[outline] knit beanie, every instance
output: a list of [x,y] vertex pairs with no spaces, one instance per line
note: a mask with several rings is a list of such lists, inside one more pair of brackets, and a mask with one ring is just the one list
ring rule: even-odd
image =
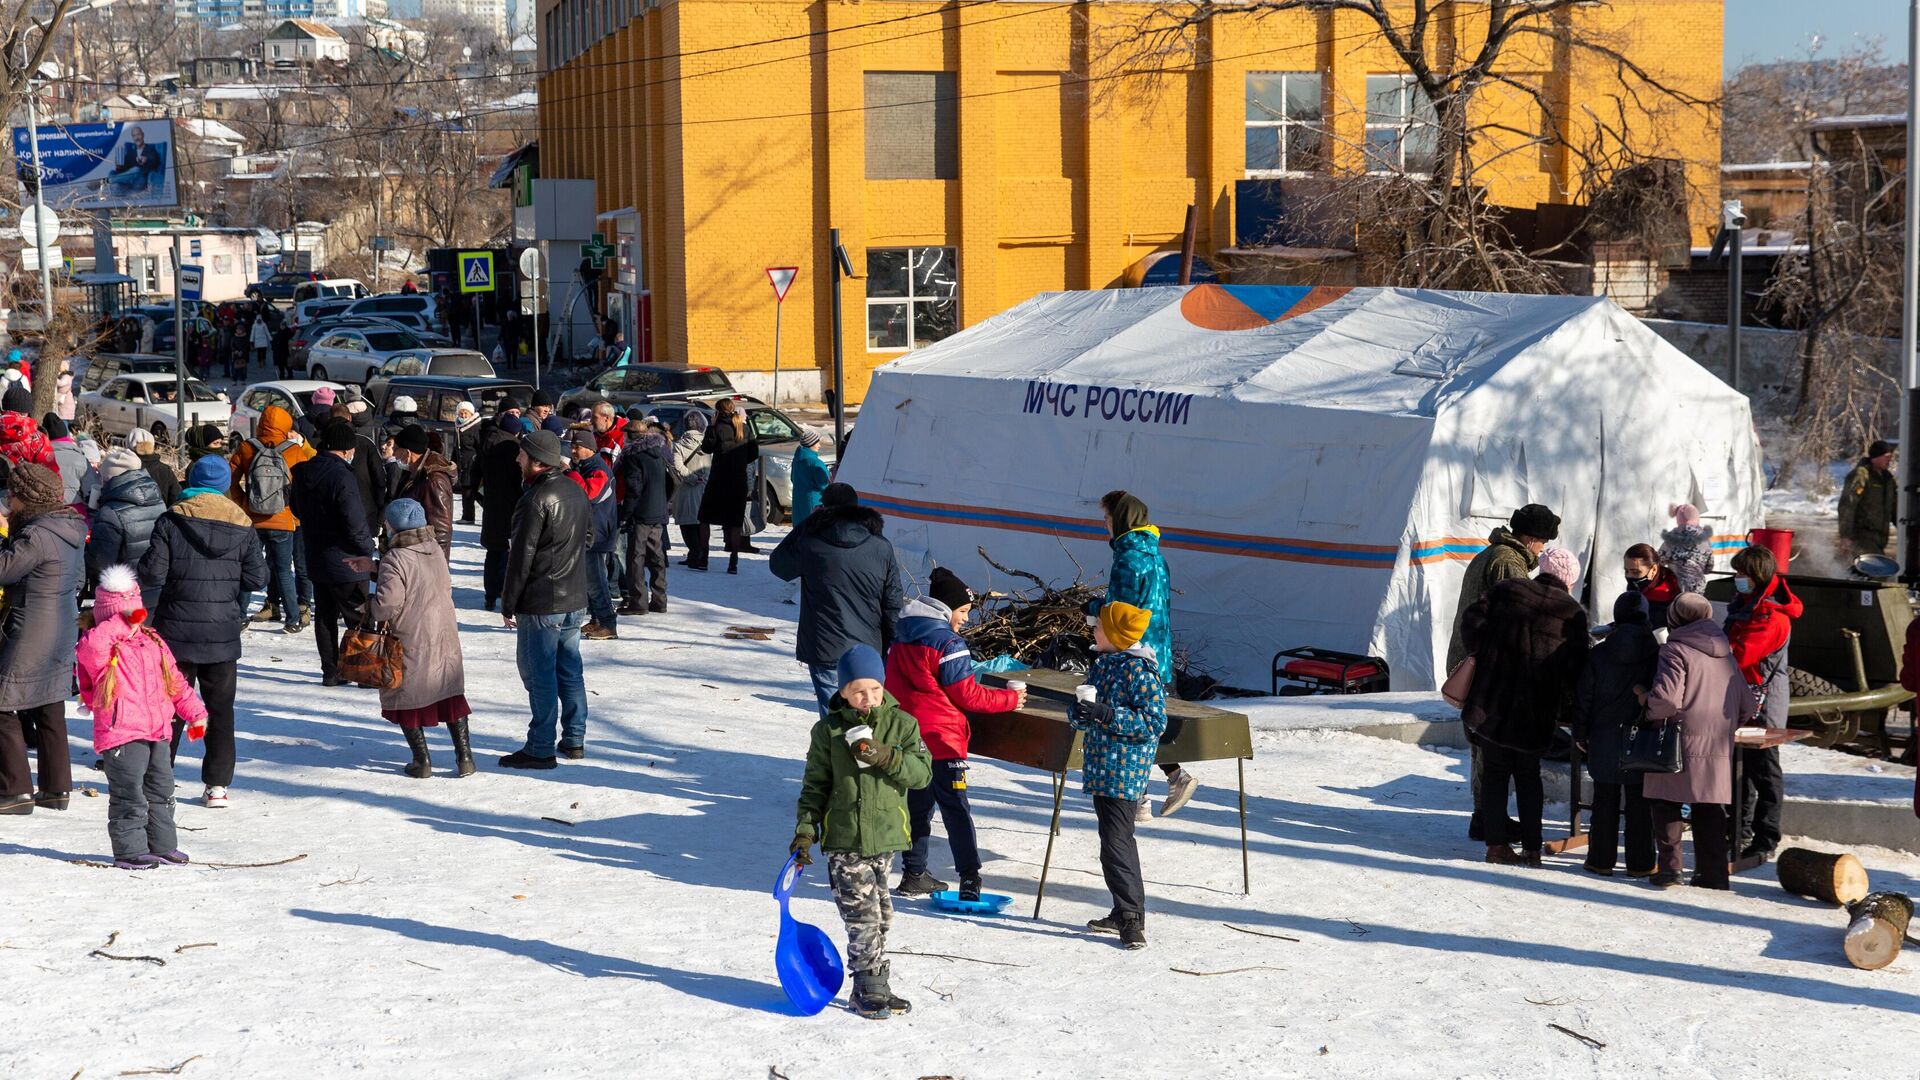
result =
[[1540,504],[1528,504],[1515,511],[1510,518],[1510,530],[1516,534],[1533,537],[1545,541],[1555,540],[1558,536],[1561,519],[1545,506]]
[[426,454],[428,447],[428,438],[424,429],[413,423],[402,428],[394,437],[395,448],[407,450],[417,454]]
[[884,683],[885,677],[885,665],[879,653],[869,645],[855,644],[840,659],[837,666],[840,687],[844,689],[856,680],[867,679]]
[[395,414],[412,413],[418,413],[418,405],[413,397],[406,395],[402,395],[395,398],[391,406],[390,412]]
[[55,412],[48,412],[43,417],[40,425],[43,432],[51,440],[70,437],[71,431],[68,423]]
[[1148,508],[1142,500],[1123,490],[1115,490],[1107,493],[1101,500],[1102,507],[1112,519],[1112,536],[1117,537],[1134,530],[1147,526],[1149,522]]
[[0,396],[0,411],[14,412],[29,416],[33,405],[31,392],[17,381],[9,385],[3,396]]
[[1676,629],[1712,616],[1712,605],[1703,595],[1696,593],[1683,593],[1672,602],[1668,610],[1668,624],[1670,628]]
[[1644,595],[1637,591],[1629,590],[1617,597],[1613,607],[1613,623],[1618,624],[1646,625],[1650,619],[1650,611],[1648,603]]
[[350,422],[335,420],[326,427],[322,439],[323,445],[322,449],[329,452],[348,451],[356,449],[356,436]]
[[426,511],[421,503],[411,498],[401,498],[389,503],[385,511],[385,521],[390,532],[397,533],[427,526]]
[[828,508],[855,507],[859,505],[858,491],[849,484],[836,482],[828,485],[823,491],[821,505]]
[[330,407],[336,402],[335,390],[329,386],[323,386],[314,390],[311,398],[313,405]]
[[1549,548],[1542,551],[1539,557],[1538,576],[1552,576],[1570,590],[1580,577],[1581,569],[1579,559],[1570,550],[1563,548]]
[[1144,636],[1151,620],[1151,611],[1116,601],[1102,607],[1099,617],[1099,624],[1107,639],[1117,650],[1124,651],[1138,644]]
[[187,488],[201,488],[225,492],[231,485],[231,471],[225,459],[217,454],[208,454],[193,462],[187,473]]
[[543,389],[535,391],[531,398],[531,406],[536,408],[541,407],[553,407],[554,403],[552,395]]
[[803,428],[800,440],[802,446],[808,448],[817,448],[821,442],[821,437],[819,433],[809,428]]
[[970,588],[949,569],[942,567],[933,569],[929,582],[928,597],[945,606],[951,611],[955,611],[974,602],[974,596]]
[[134,450],[137,454],[143,452],[151,452],[155,445],[154,439],[151,433],[143,428],[136,427],[130,430],[126,438],[128,447]]
[[1699,511],[1694,505],[1687,503],[1671,505],[1669,512],[1679,526],[1685,527],[1698,526],[1701,520]]
[[53,470],[33,462],[19,462],[14,465],[8,489],[29,514],[49,512],[62,506],[64,490],[59,475]]
[[100,466],[100,477],[103,485],[122,475],[132,472],[140,471],[142,467],[139,457],[133,450],[122,447],[117,447],[108,452]]
[[130,622],[141,622],[145,616],[138,580],[132,567],[120,564],[109,567],[101,572],[95,595],[93,612],[96,622],[122,614],[128,614]]

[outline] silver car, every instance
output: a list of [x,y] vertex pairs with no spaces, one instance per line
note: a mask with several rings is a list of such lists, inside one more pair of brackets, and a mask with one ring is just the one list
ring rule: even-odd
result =
[[425,361],[433,350],[408,331],[368,326],[340,328],[330,331],[309,346],[306,361],[306,372],[309,379],[364,385],[389,361],[400,356],[413,356]]
[[[800,444],[803,426],[776,407],[742,396],[733,396],[745,409],[761,446],[760,464],[770,523],[785,521],[792,504],[792,459]],[[710,416],[719,397],[654,402],[636,408],[667,423],[678,433],[688,412],[699,411]],[[822,437],[816,451],[830,470],[836,461],[836,450],[831,432],[812,428]]]
[[[108,381],[97,390],[80,395],[76,402],[80,415],[96,418],[105,434],[122,437],[136,427],[150,431],[160,443],[175,443],[175,428],[178,417],[177,375],[162,373],[146,373],[120,376]],[[189,426],[211,423],[224,430],[228,427],[231,410],[225,394],[215,392],[196,377],[186,380],[186,419]]]

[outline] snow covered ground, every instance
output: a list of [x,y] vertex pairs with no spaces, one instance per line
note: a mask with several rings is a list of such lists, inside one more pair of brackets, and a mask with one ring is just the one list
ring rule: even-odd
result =
[[[1072,786],[1042,919],[1027,918],[1046,840],[1047,776],[980,761],[971,782],[991,888],[1018,896],[1014,916],[973,920],[901,903],[889,947],[968,959],[895,956],[895,988],[916,1002],[913,1015],[876,1025],[836,1008],[809,1020],[790,1016],[770,965],[777,911],[767,892],[784,858],[812,703],[803,672],[790,658],[792,609],[756,555],[737,578],[674,571],[674,611],[589,648],[590,757],[545,774],[503,773],[492,758],[519,745],[524,709],[509,634],[477,608],[478,550],[465,530],[456,554],[481,773],[468,779],[402,777],[403,745],[368,691],[319,689],[311,637],[252,633],[242,665],[239,774],[232,809],[180,808],[194,867],[129,874],[78,863],[106,856],[105,797],[0,824],[0,976],[11,991],[0,1040],[0,1077],[65,1080],[182,1064],[181,1077],[923,1077],[1742,1077],[1910,1075],[1920,1054],[1920,954],[1870,974],[1844,964],[1840,913],[1784,894],[1763,869],[1722,895],[1588,876],[1566,859],[1536,871],[1483,865],[1467,842],[1460,757],[1342,732],[1259,730],[1247,780],[1253,893],[1242,896],[1232,762],[1195,765],[1206,787],[1181,816],[1142,827],[1151,949],[1130,954],[1080,928],[1107,908],[1087,801]],[[1920,858],[1862,850],[1876,887],[1920,890]],[[845,940],[816,866],[796,894],[796,915]],[[725,641],[726,625],[780,625],[773,642]],[[182,758],[182,792],[197,794],[197,765]],[[933,869],[952,877],[938,837]]]

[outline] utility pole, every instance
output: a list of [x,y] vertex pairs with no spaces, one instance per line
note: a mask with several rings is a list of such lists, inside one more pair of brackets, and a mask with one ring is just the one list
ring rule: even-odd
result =
[[172,256],[173,260],[174,316],[176,375],[176,416],[175,443],[176,447],[184,444],[186,429],[186,343],[188,339],[188,329],[184,321],[184,305],[181,281],[181,269],[183,261],[183,248],[181,234],[177,231],[173,234]]
[[1920,522],[1916,522],[1916,498],[1920,498],[1920,403],[1914,400],[1920,392],[1920,359],[1915,356],[1920,344],[1920,182],[1920,171],[1916,170],[1915,149],[1920,146],[1920,0],[1911,0],[1909,14],[1909,43],[1904,240],[1905,251],[1901,315],[1902,403],[1901,444],[1899,450],[1900,487],[1898,548],[1903,565],[1903,579],[1911,585],[1920,579]]
[[39,274],[43,303],[43,344],[50,339],[54,319],[48,244],[44,224],[47,216],[44,198],[44,177],[42,169],[37,131],[36,92],[29,76],[26,96],[27,124],[35,185],[34,201],[35,213],[35,244],[39,266]]

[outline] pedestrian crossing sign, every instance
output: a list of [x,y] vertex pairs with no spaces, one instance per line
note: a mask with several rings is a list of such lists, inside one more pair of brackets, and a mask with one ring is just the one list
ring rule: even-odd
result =
[[482,293],[495,291],[493,253],[485,251],[479,252],[461,251],[457,257],[460,274],[460,292],[465,293]]

